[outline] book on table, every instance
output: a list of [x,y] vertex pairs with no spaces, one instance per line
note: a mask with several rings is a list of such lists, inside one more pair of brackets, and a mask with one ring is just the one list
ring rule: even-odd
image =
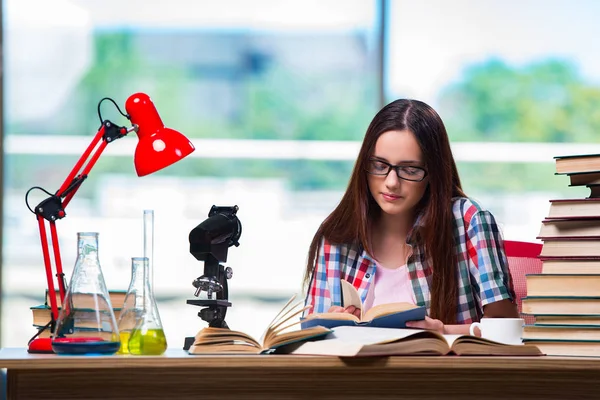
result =
[[587,184],[586,187],[591,190],[590,191],[588,198],[599,198],[600,196],[600,184]]
[[[97,299],[94,297],[98,294],[93,295],[91,294],[78,293],[72,295],[73,303],[79,308],[88,308],[92,309],[95,308]],[[119,309],[123,307],[125,299],[127,292],[124,290],[109,290],[109,297],[112,307],[116,309]],[[46,289],[45,294],[45,304],[50,307],[50,300],[49,291],[50,290]],[[59,291],[57,289],[54,294],[59,308],[62,306],[60,299]]]
[[542,258],[542,273],[547,274],[600,274],[600,257],[589,257],[585,258],[572,259],[566,258]]
[[554,157],[555,161],[556,171],[557,174],[569,174],[600,171],[600,154],[578,154],[576,155],[558,156]]
[[531,296],[527,295],[522,301],[522,313],[529,315],[558,315],[589,315],[600,314],[600,297],[566,296]]
[[600,240],[600,216],[593,219],[543,219],[537,238],[542,240],[566,238],[594,238]]
[[[89,338],[91,335],[103,337],[110,341],[112,335],[108,332],[101,331],[97,328],[78,328],[72,332],[68,334],[69,338],[79,338],[77,337]],[[37,335],[38,338],[51,338],[52,336],[50,329],[45,329],[40,331],[42,327],[35,326],[39,332]]]
[[229,329],[208,327],[201,329],[196,335],[194,341],[187,353],[196,355],[203,354],[266,354],[276,352],[290,344],[319,339],[325,337],[331,330],[321,326],[317,326],[307,329],[290,329],[300,323],[298,316],[309,307],[300,308],[302,302],[294,303],[295,295],[285,305],[268,326],[260,341],[243,332]]
[[523,340],[573,340],[590,341],[588,340],[600,341],[600,329],[594,325],[538,325],[537,323],[534,325],[526,325],[523,330]]
[[563,238],[559,239],[552,239],[544,240],[540,256],[542,258],[575,258],[600,257],[600,242],[598,239],[588,238]]
[[595,197],[596,198],[559,199],[550,200],[550,208],[546,219],[592,219],[600,217],[600,198]]
[[574,187],[576,186],[580,186],[593,185],[600,184],[600,171],[593,171],[591,172],[586,172],[580,173],[582,172],[568,174],[570,181],[570,186]]
[[556,173],[567,175],[570,181],[570,186],[585,186],[590,190],[589,197],[550,200],[550,208],[547,216],[542,222],[538,236],[543,242],[540,258],[542,263],[541,274],[530,274],[526,275],[527,295],[522,300],[522,314],[535,316],[535,324],[524,326],[523,335],[524,343],[537,345],[545,354],[557,356],[600,356],[600,154],[589,154],[556,157]]
[[383,304],[375,306],[363,313],[364,307],[357,290],[352,284],[342,279],[341,281],[342,299],[344,307],[353,306],[360,310],[360,317],[349,313],[315,313],[307,315],[302,321],[302,327],[307,328],[320,325],[330,328],[338,326],[364,326],[386,328],[402,328],[406,327],[406,322],[416,320],[424,320],[426,313],[425,307],[403,302]]
[[600,297],[600,274],[549,274],[527,274],[526,278],[527,296],[537,297],[540,296],[579,296]]
[[[33,325],[39,328],[44,326],[51,321],[51,308],[44,304],[43,305],[33,306],[29,308],[32,310],[33,321]],[[85,309],[80,311],[84,313],[89,310],[90,316],[90,321],[94,321],[93,314],[97,311],[93,309]],[[121,308],[113,309],[116,320],[118,320],[120,316]],[[85,322],[85,318],[80,318],[80,324]],[[84,328],[88,327],[88,326],[78,326]],[[95,321],[93,327],[97,326],[96,325]],[[91,324],[89,327],[93,326]],[[60,313],[60,307],[59,310]]]
[[600,329],[600,314],[580,315],[559,315],[540,315],[536,316],[535,323],[536,326],[546,326],[563,325],[578,326],[582,325],[589,326],[593,326]]
[[527,339],[523,342],[528,345],[532,345],[537,347],[545,354],[549,356],[572,356],[595,357],[600,357],[600,341],[567,340],[567,339],[562,340],[554,339],[547,340],[535,339]]
[[453,355],[466,356],[486,355],[491,356],[531,356],[542,355],[539,349],[534,346],[504,344],[475,336],[465,335],[453,335],[441,334],[435,331],[415,329],[404,329],[378,328],[359,326],[341,326],[333,328],[333,332],[323,340],[303,343],[296,345],[290,350],[290,354],[307,355],[323,355],[345,357],[384,356]]
[[[49,337],[51,333],[47,326],[50,322],[52,318],[50,298],[50,292],[47,288],[45,291],[45,304],[30,307],[33,319],[33,325],[38,331],[39,338]],[[91,294],[77,293],[71,297],[73,306],[78,308],[83,313],[82,316],[87,312],[91,313],[89,320],[95,322],[87,327],[85,323],[86,318],[80,318],[78,324],[77,328],[84,330],[88,328],[93,329],[97,328],[94,315],[96,311],[97,302],[99,301],[97,294]],[[117,322],[125,300],[126,291],[120,290],[109,291],[109,299],[111,303]],[[54,294],[56,299],[59,313],[62,307],[60,299],[59,291],[55,289]]]

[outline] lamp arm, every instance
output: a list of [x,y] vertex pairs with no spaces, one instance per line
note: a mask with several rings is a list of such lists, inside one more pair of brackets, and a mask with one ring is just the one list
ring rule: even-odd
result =
[[51,314],[54,323],[58,318],[58,304],[56,298],[53,272],[46,229],[45,220],[49,221],[54,260],[61,304],[66,294],[66,283],[63,270],[56,226],[56,221],[66,216],[65,209],[82,184],[109,143],[126,135],[133,130],[138,130],[136,125],[130,128],[118,126],[107,120],[103,122],[100,128],[61,186],[54,195],[50,196],[38,204],[33,211],[36,215],[40,236],[50,302]]
[[[56,320],[58,320],[58,300],[64,301],[66,292],[66,284],[62,266],[56,225],[56,221],[66,216],[65,209],[84,181],[108,144],[136,130],[139,141],[135,151],[134,164],[138,176],[145,176],[168,166],[182,159],[195,150],[193,144],[181,133],[165,127],[150,97],[144,93],[136,93],[128,97],[125,106],[127,114],[123,113],[113,99],[103,98],[98,104],[98,116],[101,124],[93,139],[58,190],[53,194],[38,186],[30,188],[25,196],[25,201],[28,208],[37,217],[48,289],[50,294],[51,321],[30,340],[28,348],[29,353],[52,353],[51,339],[38,337],[40,332],[50,325],[54,333]],[[102,119],[100,105],[106,99],[113,103],[121,115],[127,118],[131,124],[129,128],[118,126],[107,120]],[[56,297],[54,279],[45,221],[49,222],[54,259],[58,281],[59,298]],[[33,208],[28,203],[29,192],[36,189],[43,191],[48,197]],[[164,146],[172,150],[165,152],[156,148],[155,143]]]
[[[136,125],[129,128],[121,127],[114,124],[107,119],[102,125],[81,157],[56,193],[56,195],[64,199],[62,208],[66,207],[83,181],[85,180],[107,145],[115,140],[125,136],[133,130],[138,130]],[[78,172],[101,140],[100,145],[85,166],[82,172],[78,176]]]

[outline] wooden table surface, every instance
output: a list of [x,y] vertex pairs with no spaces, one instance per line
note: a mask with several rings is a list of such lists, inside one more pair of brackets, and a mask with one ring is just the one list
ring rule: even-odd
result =
[[449,398],[484,398],[488,399],[525,398],[563,399],[568,398],[600,398],[600,358],[550,357],[459,357],[445,356],[350,358],[273,355],[213,355],[191,356],[181,350],[169,350],[163,356],[68,356],[27,354],[25,349],[4,348],[0,350],[0,367],[8,370],[8,398],[66,399],[85,398],[144,398],[148,399],[235,398],[257,399],[266,397],[299,398],[424,398],[428,399]]
[[131,355],[91,356],[71,356],[48,354],[28,354],[24,348],[1,348],[0,353],[0,368],[33,369],[54,369],[71,368],[76,364],[77,368],[155,368],[159,367],[188,368],[202,367],[209,363],[211,368],[229,368],[233,365],[238,367],[285,368],[292,366],[296,368],[337,368],[354,365],[423,368],[431,368],[433,362],[438,369],[469,368],[517,369],[559,369],[594,370],[600,372],[600,358],[572,357],[484,357],[422,356],[347,358],[316,356],[282,355],[189,355],[184,350],[170,349],[162,356],[135,356]]

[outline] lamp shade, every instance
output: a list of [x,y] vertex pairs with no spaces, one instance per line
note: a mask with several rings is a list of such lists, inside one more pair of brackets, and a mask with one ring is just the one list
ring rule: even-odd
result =
[[144,176],[153,173],[178,161],[192,153],[195,149],[192,143],[182,134],[175,130],[165,127],[152,101],[148,95],[143,93],[137,93],[130,96],[127,100],[125,106],[127,113],[130,117],[131,123],[138,126],[136,133],[139,139],[135,152],[134,163],[137,175]]

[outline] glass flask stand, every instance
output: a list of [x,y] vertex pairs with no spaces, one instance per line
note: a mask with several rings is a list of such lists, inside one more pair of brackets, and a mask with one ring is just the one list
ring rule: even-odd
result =
[[98,232],[79,232],[78,237],[78,249],[77,258],[56,325],[55,334],[52,340],[52,350],[58,354],[113,354],[120,348],[120,342],[118,328],[111,302],[101,269],[98,254]]
[[132,262],[132,276],[130,285],[127,292],[119,323],[119,327],[121,342],[120,354],[149,355],[161,355],[167,350],[167,343],[150,282],[148,257],[133,257]]

